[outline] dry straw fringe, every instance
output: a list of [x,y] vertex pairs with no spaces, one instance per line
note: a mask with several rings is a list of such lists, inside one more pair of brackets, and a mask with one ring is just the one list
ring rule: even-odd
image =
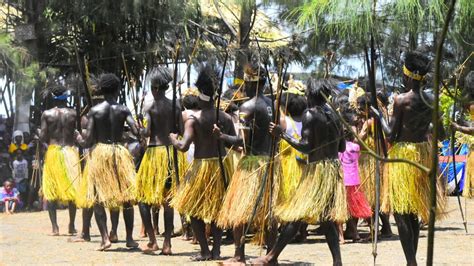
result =
[[[262,185],[262,177],[266,174],[269,160],[269,156],[244,156],[240,161],[229,185],[218,219],[218,225],[223,228],[231,228],[237,226],[244,225],[249,222],[254,207],[256,203],[261,186],[265,184],[264,193],[257,210],[253,225],[257,225],[259,229],[262,225],[269,226],[269,211],[275,204],[277,200],[278,190],[280,180],[281,170],[279,163],[275,163],[275,171],[273,183],[273,187],[271,187],[270,178],[267,178],[267,183]],[[273,198],[270,204],[270,191],[273,191]]]
[[79,208],[89,208],[93,207],[94,201],[94,200],[87,197],[88,191],[88,184],[90,183],[89,179],[88,170],[88,166],[90,159],[90,154],[86,152],[83,156],[83,157],[86,161],[83,173],[84,173],[79,180],[78,185],[76,199],[76,206]]
[[99,143],[92,149],[87,165],[87,170],[86,174],[88,179],[87,201],[92,201],[108,208],[120,208],[124,203],[134,201],[134,191],[133,186],[135,182],[135,168],[132,156],[126,148],[119,144],[107,144]]
[[313,224],[319,222],[328,220],[343,223],[348,219],[348,212],[346,198],[346,193],[341,170],[340,161],[335,159],[309,163],[304,167],[302,175],[301,181],[295,192],[293,199],[280,206],[276,210],[275,215],[283,222],[304,221]]
[[300,156],[300,154],[297,150],[292,147],[285,141],[280,141],[280,158],[282,173],[280,186],[278,198],[279,200],[278,205],[282,204],[286,202],[292,198],[297,187],[300,181],[302,170],[304,165],[297,160],[297,156]]
[[171,147],[163,146],[156,146],[154,147],[148,147],[141,162],[139,170],[136,177],[135,189],[136,189],[135,195],[137,201],[147,204],[154,205],[159,205],[163,204],[171,188],[172,187],[167,187],[167,182],[173,186],[176,184],[172,181],[174,177],[174,170],[172,151]]
[[[405,163],[387,163],[385,165],[382,195],[381,210],[386,213],[395,212],[401,214],[407,214],[412,213],[420,216],[423,221],[427,222],[429,218],[430,200],[430,182],[428,174],[413,166]],[[425,166],[431,168],[431,145],[426,141],[421,143],[397,143],[389,150],[388,158],[401,158],[420,163]],[[445,209],[447,198],[445,194],[445,183],[442,177],[438,177],[437,184],[437,203],[436,218],[439,219],[445,215]]]
[[458,143],[465,144],[469,146],[469,153],[467,158],[467,162],[465,167],[466,171],[465,178],[462,195],[463,197],[472,198],[474,195],[474,155],[473,151],[474,147],[474,136],[473,136],[457,131],[456,134],[456,139]]
[[45,157],[43,169],[42,192],[45,198],[49,201],[58,201],[63,203],[75,200],[76,194],[76,189],[73,185],[73,181],[80,176],[81,172],[79,156],[78,150],[74,147],[70,146],[49,145]]
[[[474,172],[474,153],[473,153],[470,148],[470,151],[468,155],[466,167],[466,171],[464,184],[463,191],[463,196],[468,198],[472,198],[474,194],[474,176],[473,178]],[[471,148],[474,148],[474,146],[471,146]]]
[[[360,185],[365,194],[370,205],[374,210],[375,207],[375,173],[376,175],[375,166],[376,161],[373,156],[369,155],[366,151],[362,150],[359,160],[359,172],[361,181]],[[370,149],[374,150],[375,146],[374,141],[372,137],[368,137],[366,141]],[[381,168],[382,170],[382,165]]]
[[[171,206],[177,209],[179,213],[189,216],[198,218],[208,223],[216,221],[219,211],[221,208],[225,193],[225,189],[223,179],[221,175],[218,158],[211,158],[207,159],[194,159],[191,167],[186,174],[186,181],[178,190],[175,196],[171,201]],[[226,177],[230,178],[233,172],[231,157],[224,159],[224,166],[226,173]]]

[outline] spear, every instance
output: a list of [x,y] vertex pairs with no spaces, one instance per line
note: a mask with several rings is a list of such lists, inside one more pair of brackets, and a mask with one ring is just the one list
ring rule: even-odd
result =
[[[180,42],[179,39],[176,45],[175,60],[174,65],[173,86],[172,108],[173,110],[173,129],[174,133],[178,133],[179,132],[178,127],[178,117],[176,112],[177,104],[177,98],[176,94],[177,90],[178,70],[178,63],[180,46]],[[176,185],[179,186],[179,172],[178,155],[177,150],[173,145],[173,161],[175,173]]]
[[[455,131],[454,127],[451,131],[451,141],[450,143],[452,155],[452,162],[453,162],[452,166],[455,184],[455,190],[458,203],[466,234],[468,233],[467,226],[467,222],[465,218],[459,193],[459,185],[457,177],[456,160],[455,139]],[[454,98],[452,114],[451,120],[454,122],[456,121],[456,113],[457,93],[458,89],[457,82],[456,82],[454,94],[455,94],[455,98]]]
[[[227,49],[226,48],[225,56],[223,64],[223,66],[220,78],[220,82],[219,87],[217,93],[217,99],[216,112],[215,117],[216,115],[215,125],[219,125],[220,102],[221,100],[222,88],[224,79],[225,69],[228,58],[229,53]],[[217,150],[218,154],[219,166],[225,189],[228,185],[224,166],[222,157],[221,144],[222,144],[220,140],[218,138],[217,143]]]

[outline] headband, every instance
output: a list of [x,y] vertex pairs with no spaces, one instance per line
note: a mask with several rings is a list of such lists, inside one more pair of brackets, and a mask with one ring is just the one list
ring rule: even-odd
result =
[[202,93],[200,93],[198,97],[203,101],[209,102],[211,98],[211,97],[206,95]]
[[414,80],[420,81],[424,80],[425,76],[423,75],[419,75],[421,74],[414,73],[408,69],[404,64],[403,67],[403,71],[404,75],[405,75],[410,78]]
[[66,91],[62,94],[57,96],[52,93],[53,99],[56,100],[62,101],[67,100],[70,95],[69,91]]

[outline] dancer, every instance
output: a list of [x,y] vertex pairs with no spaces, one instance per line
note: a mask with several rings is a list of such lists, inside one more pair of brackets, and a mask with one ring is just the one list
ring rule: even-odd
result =
[[[301,173],[302,170],[307,161],[307,156],[294,148],[288,143],[288,142],[284,141],[280,141],[280,158],[282,174],[279,191],[280,193],[278,197],[279,204],[283,204],[287,201],[291,199],[300,181]],[[287,91],[282,96],[281,101],[282,117],[280,123],[281,126],[284,131],[295,139],[301,140],[302,116],[307,107],[307,102],[304,95],[304,91],[300,91],[294,84],[300,84],[290,80],[289,84],[291,84]],[[308,223],[303,223],[299,232],[295,238],[295,242],[302,242],[306,240],[308,234],[307,229]]]
[[469,113],[470,117],[470,121],[462,121],[463,126],[453,121],[451,122],[453,129],[459,132],[459,134],[456,134],[456,139],[459,139],[460,143],[468,144],[469,148],[469,153],[467,159],[466,171],[463,190],[462,196],[469,198],[472,198],[474,194],[474,151],[473,153],[474,145],[474,126],[473,122],[474,114],[474,102],[472,101],[474,98],[474,71],[470,71],[465,79],[464,86],[464,93],[466,96],[468,101],[463,108]]
[[[224,228],[233,228],[235,251],[234,257],[227,261],[245,263],[245,251],[244,230],[252,215],[255,205],[257,208],[254,223],[249,225],[254,227],[260,242],[263,232],[265,236],[266,247],[271,247],[275,239],[277,232],[276,222],[268,216],[270,209],[276,204],[278,192],[272,185],[279,183],[279,168],[275,167],[274,183],[270,184],[270,177],[264,185],[262,176],[267,174],[270,151],[272,141],[269,132],[269,126],[273,117],[271,100],[263,94],[267,74],[262,66],[254,64],[246,67],[244,76],[246,96],[251,99],[240,106],[240,116],[243,124],[242,137],[235,137],[222,133],[217,127],[214,132],[222,140],[232,145],[244,147],[244,155],[240,160],[228,188],[218,219],[218,225]],[[259,202],[257,202],[262,185],[264,193]],[[272,190],[274,197],[270,196]]]
[[335,222],[343,222],[347,220],[347,213],[346,194],[343,179],[340,172],[341,168],[338,158],[338,152],[343,152],[345,148],[342,125],[333,110],[329,108],[323,95],[328,97],[335,88],[331,82],[323,79],[319,80],[310,78],[307,83],[306,95],[308,102],[308,108],[303,115],[302,126],[302,137],[299,141],[282,132],[281,126],[271,125],[270,130],[276,136],[281,137],[300,151],[308,154],[308,162],[303,169],[300,183],[296,190],[293,198],[285,204],[276,209],[275,214],[282,222],[287,223],[281,232],[275,244],[267,255],[252,261],[253,264],[277,264],[279,255],[297,233],[302,221],[313,223],[319,222],[324,233],[332,255],[334,265],[342,265],[338,236]]
[[[382,119],[382,123],[390,141],[393,145],[389,151],[388,158],[402,158],[417,162],[429,168],[431,167],[431,144],[428,140],[432,112],[431,105],[433,97],[422,89],[424,77],[430,68],[430,60],[423,54],[416,52],[407,52],[403,68],[403,82],[408,91],[399,95],[394,98],[393,113],[390,126]],[[424,221],[429,221],[430,192],[429,179],[428,174],[411,165],[404,163],[392,164],[385,164],[382,194],[381,210],[386,213],[393,212],[396,221],[403,250],[408,265],[417,265],[416,257],[420,228],[418,216]],[[444,189],[439,179],[438,182],[437,218],[442,214],[446,199],[443,195]]]
[[[174,181],[173,159],[171,143],[168,137],[174,127],[173,112],[177,113],[177,117],[181,118],[180,106],[173,110],[172,102],[165,95],[171,81],[173,80],[172,75],[168,68],[160,67],[152,74],[151,81],[151,90],[153,95],[154,101],[145,111],[145,117],[147,124],[143,134],[149,138],[149,143],[139,169],[136,180],[136,197],[139,203],[139,207],[141,216],[149,242],[146,246],[141,247],[142,251],[146,253],[151,253],[158,250],[158,246],[152,222],[151,210],[153,206],[164,206],[164,211],[165,238],[164,240],[161,254],[166,255],[171,255],[171,238],[173,231],[174,210],[169,205],[167,198],[176,185]],[[180,128],[182,128],[182,120],[179,119]]]
[[88,114],[87,128],[83,137],[86,144],[93,146],[90,153],[90,159],[87,163],[85,174],[88,181],[87,188],[87,200],[94,201],[94,214],[102,238],[101,245],[97,250],[101,251],[110,248],[111,244],[107,230],[105,207],[112,208],[123,207],[126,230],[126,247],[134,248],[139,245],[133,240],[133,206],[129,203],[134,199],[133,190],[135,171],[133,159],[128,150],[120,144],[125,122],[129,125],[132,133],[138,136],[139,133],[131,113],[126,106],[121,105],[116,102],[120,86],[120,80],[113,74],[103,74],[99,77],[98,88],[104,97],[104,101],[92,107]]
[[78,149],[74,146],[75,142],[75,132],[76,114],[75,110],[67,107],[67,100],[70,95],[68,90],[62,86],[55,86],[46,91],[45,99],[50,101],[54,107],[44,112],[41,117],[41,126],[40,139],[44,142],[48,143],[48,148],[45,155],[43,170],[42,190],[44,197],[48,202],[48,211],[52,226],[52,235],[59,236],[59,227],[57,223],[57,214],[56,210],[59,203],[67,203],[69,211],[69,226],[68,230],[69,234],[75,234],[76,230],[74,224],[76,213],[76,207],[74,203],[76,195],[76,189],[73,182],[79,179],[81,174],[81,169]]
[[[219,260],[222,231],[215,223],[225,194],[225,184],[232,175],[231,159],[225,156],[225,150],[223,146],[217,146],[217,138],[213,138],[212,134],[216,117],[214,98],[218,85],[218,74],[209,64],[200,71],[196,83],[200,93],[199,98],[199,104],[200,110],[191,114],[185,124],[184,138],[179,142],[176,134],[170,134],[170,139],[175,147],[182,151],[187,151],[193,141],[195,146],[193,162],[185,177],[186,181],[180,188],[171,203],[181,213],[191,217],[191,225],[193,232],[199,243],[201,250],[200,255],[191,258],[196,261],[211,260]],[[222,132],[230,136],[236,136],[231,117],[223,111],[219,111],[219,125]],[[211,224],[211,231],[213,238],[213,248],[209,250],[205,229],[206,223]],[[221,149],[224,159],[223,163],[224,167],[225,177],[221,175],[217,148]]]

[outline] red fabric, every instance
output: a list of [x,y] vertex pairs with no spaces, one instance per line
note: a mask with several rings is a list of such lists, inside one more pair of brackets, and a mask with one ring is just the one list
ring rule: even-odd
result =
[[359,187],[358,185],[354,186],[346,186],[347,198],[347,202],[350,214],[353,218],[364,218],[362,219],[368,218],[372,216],[372,211],[370,206],[365,195]]

